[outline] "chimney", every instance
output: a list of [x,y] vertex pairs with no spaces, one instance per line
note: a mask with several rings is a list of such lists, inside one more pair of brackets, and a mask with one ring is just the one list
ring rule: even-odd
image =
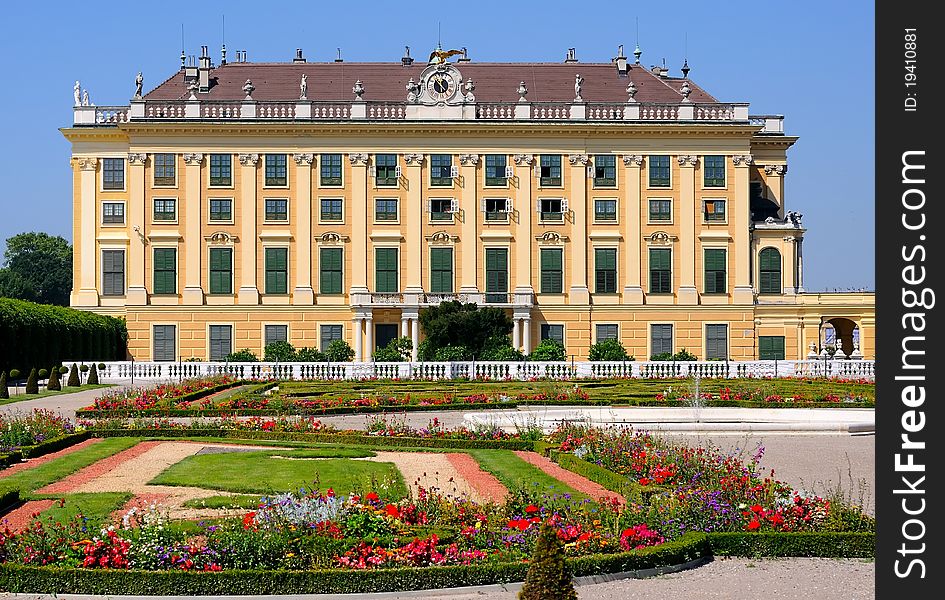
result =
[[616,64],[619,76],[626,76],[628,71],[628,62],[627,58],[624,54],[624,47],[622,44],[618,46],[618,53],[614,60],[614,64]]
[[210,73],[212,66],[208,51],[208,46],[201,46],[201,54],[199,59],[198,76],[198,91],[201,93],[205,93],[209,92],[210,86]]
[[301,48],[297,48],[295,58],[293,59],[293,63],[306,63],[306,59],[303,57],[302,50]]
[[409,46],[405,46],[405,55],[401,58],[402,66],[407,67],[411,66],[414,60],[410,55],[410,50]]

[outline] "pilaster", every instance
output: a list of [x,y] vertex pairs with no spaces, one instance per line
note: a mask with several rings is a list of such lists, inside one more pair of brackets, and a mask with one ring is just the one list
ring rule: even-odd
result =
[[588,219],[587,202],[587,177],[586,170],[590,160],[587,154],[572,154],[568,157],[570,165],[569,173],[571,194],[569,200],[569,210],[578,217],[573,220],[572,226],[571,263],[571,280],[569,292],[569,305],[587,305],[591,301],[587,281],[588,275],[587,242],[587,223]]
[[732,160],[735,167],[733,206],[730,212],[730,227],[733,237],[735,276],[735,286],[733,292],[733,304],[754,304],[754,296],[750,281],[750,242],[749,219],[750,212],[749,205],[749,168],[752,162],[751,154],[733,156]]
[[254,305],[259,303],[259,293],[257,285],[257,268],[256,261],[257,239],[257,202],[256,198],[257,182],[257,167],[260,157],[259,153],[242,153],[238,156],[241,172],[241,187],[239,198],[241,221],[242,225],[241,230],[240,249],[241,279],[236,302],[241,305]]
[[355,303],[354,294],[365,295],[369,293],[367,285],[367,250],[369,243],[367,231],[368,200],[367,185],[367,154],[361,153],[353,153],[348,156],[351,167],[351,191],[352,195],[351,210],[352,233],[351,254],[351,303]]
[[125,305],[148,305],[148,296],[145,284],[146,227],[145,168],[148,154],[140,153],[128,153],[129,175],[128,181],[129,189],[129,196],[127,213],[128,223],[132,229],[128,251],[127,265],[128,269],[126,298]]
[[698,163],[698,157],[691,155],[681,155],[676,158],[679,165],[680,213],[680,257],[673,256],[674,263],[679,266],[680,275],[679,286],[677,293],[677,304],[694,305],[699,303],[699,296],[695,281],[696,238],[695,225],[698,212],[695,194],[695,168]]
[[479,160],[479,154],[461,154],[460,159],[460,169],[463,185],[460,202],[461,210],[460,216],[462,220],[461,229],[461,239],[466,243],[461,246],[455,246],[461,255],[461,274],[459,294],[478,294],[477,276],[478,272],[478,235],[479,207],[477,193],[478,188],[477,167]]
[[404,293],[418,296],[423,294],[423,267],[425,263],[423,249],[422,224],[424,220],[424,213],[422,188],[423,184],[422,168],[424,160],[423,154],[417,153],[406,153],[404,157],[406,166],[405,173],[407,184],[406,205],[401,207],[401,213],[400,218],[403,225],[404,239],[404,255],[401,259],[401,264],[406,266],[405,273],[401,283]]
[[201,167],[204,157],[203,153],[184,153],[183,158],[185,165],[186,190],[185,201],[185,227],[184,236],[186,244],[184,278],[185,284],[182,295],[183,305],[203,305],[204,297],[201,281],[202,274],[201,263],[203,241],[200,234],[202,221],[201,184]]
[[787,172],[787,164],[770,164],[764,166],[767,187],[771,190],[774,200],[779,206],[783,217],[784,207],[784,177]]
[[91,157],[77,158],[80,171],[80,230],[81,234],[80,243],[79,282],[79,289],[73,293],[72,302],[73,306],[97,306],[99,302],[99,296],[96,284],[97,264],[98,266],[96,242],[96,175],[99,159]]
[[624,155],[623,160],[625,167],[624,187],[625,191],[623,204],[625,215],[626,239],[625,249],[626,263],[626,282],[623,292],[623,303],[631,305],[642,305],[644,301],[644,295],[642,283],[641,260],[642,233],[641,228],[641,208],[642,204],[641,189],[641,170],[644,160],[643,155]]
[[295,214],[295,236],[296,240],[295,249],[296,266],[295,271],[295,285],[292,296],[292,304],[297,305],[314,305],[314,291],[312,285],[312,215],[311,180],[314,157],[313,153],[298,153],[293,155],[296,166],[295,187],[296,191]]
[[513,280],[514,285],[513,293],[517,298],[527,298],[530,303],[534,293],[534,289],[531,283],[532,225],[532,212],[533,208],[531,168],[535,161],[534,155],[528,154],[516,154],[513,158],[518,186],[516,190],[513,207],[517,214],[517,222],[514,229],[515,255],[516,266]]

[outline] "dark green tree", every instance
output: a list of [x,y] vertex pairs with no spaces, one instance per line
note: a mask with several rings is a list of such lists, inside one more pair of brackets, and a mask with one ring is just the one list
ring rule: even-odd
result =
[[58,391],[62,389],[61,386],[59,369],[59,365],[55,365],[50,369],[47,384],[47,390]]
[[566,360],[566,350],[564,345],[559,341],[551,339],[545,339],[540,342],[528,356],[528,360],[535,361],[562,361]]
[[78,367],[76,363],[73,363],[67,381],[67,387],[77,387],[81,386]]
[[93,362],[90,366],[89,374],[86,383],[89,385],[98,385],[99,383],[98,370]]
[[424,356],[435,356],[438,350],[449,346],[466,348],[468,355],[463,359],[482,358],[490,338],[508,337],[513,330],[513,322],[504,310],[494,307],[479,307],[474,303],[463,304],[457,301],[448,301],[440,304],[422,309],[419,316],[421,328],[427,342],[424,351]]
[[374,353],[373,356],[375,362],[405,362],[410,360],[412,349],[412,338],[404,337],[392,339],[385,347],[377,349]]
[[229,354],[223,357],[222,361],[229,362],[258,362],[258,357],[250,350],[245,348]]
[[337,339],[330,342],[324,354],[326,360],[333,362],[350,362],[354,357],[354,351],[348,343],[345,340]]
[[38,381],[38,373],[35,367],[31,369],[31,370],[26,382],[25,391],[26,394],[39,394]]
[[620,341],[616,339],[609,339],[600,341],[590,347],[588,359],[591,361],[616,361],[633,360],[633,357],[629,356]]
[[264,361],[270,361],[288,362],[298,360],[296,350],[288,341],[277,341],[266,345],[264,349]]
[[9,399],[9,394],[7,384],[7,375],[5,371],[1,371],[0,374],[0,399]]
[[30,232],[14,235],[6,240],[6,249],[4,255],[4,268],[0,272],[6,272],[0,276],[0,295],[54,305],[68,306],[72,282],[72,249],[68,241],[61,237],[38,232]]
[[547,523],[542,525],[531,560],[523,586],[518,595],[519,600],[577,600],[577,595],[574,587],[570,570],[566,562],[564,547],[558,537],[554,528]]

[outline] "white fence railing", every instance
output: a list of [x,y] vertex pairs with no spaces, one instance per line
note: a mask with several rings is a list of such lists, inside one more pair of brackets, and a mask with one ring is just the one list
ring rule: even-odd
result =
[[[782,361],[609,362],[537,362],[523,361],[413,362],[391,363],[359,362],[332,363],[322,362],[141,362],[135,361],[98,363],[105,365],[98,375],[101,381],[151,381],[172,380],[228,374],[245,379],[345,380],[382,379],[421,379],[444,380],[462,378],[527,380],[531,379],[648,378],[685,378],[697,376],[711,378],[819,377],[875,380],[875,362],[866,360],[810,360]],[[63,361],[67,364],[81,361]]]

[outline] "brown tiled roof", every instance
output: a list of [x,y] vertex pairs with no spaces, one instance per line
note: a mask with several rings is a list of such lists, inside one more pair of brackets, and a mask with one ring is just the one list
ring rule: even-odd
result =
[[[210,92],[198,95],[201,99],[220,100],[239,100],[245,97],[242,88],[247,79],[251,79],[254,86],[253,99],[263,101],[298,99],[300,78],[303,73],[307,75],[307,96],[308,100],[347,101],[355,100],[351,88],[360,79],[365,87],[364,99],[371,101],[405,102],[406,98],[406,85],[411,76],[416,82],[427,64],[418,62],[406,68],[400,63],[331,62],[327,63],[230,63],[212,70]],[[608,63],[484,63],[468,62],[456,64],[465,80],[472,79],[475,85],[474,93],[478,102],[516,102],[519,97],[516,91],[521,81],[525,82],[528,90],[527,99],[534,102],[573,101],[575,74],[583,76],[582,97],[589,102],[626,102],[628,78],[619,76],[616,66]],[[683,99],[679,91],[684,78],[662,78],[640,65],[630,65],[629,77],[637,87],[636,100],[640,102],[675,103]],[[145,100],[169,100],[184,99],[189,96],[181,70],[146,95]],[[691,93],[690,100],[694,102],[717,102],[714,98],[690,80]]]

